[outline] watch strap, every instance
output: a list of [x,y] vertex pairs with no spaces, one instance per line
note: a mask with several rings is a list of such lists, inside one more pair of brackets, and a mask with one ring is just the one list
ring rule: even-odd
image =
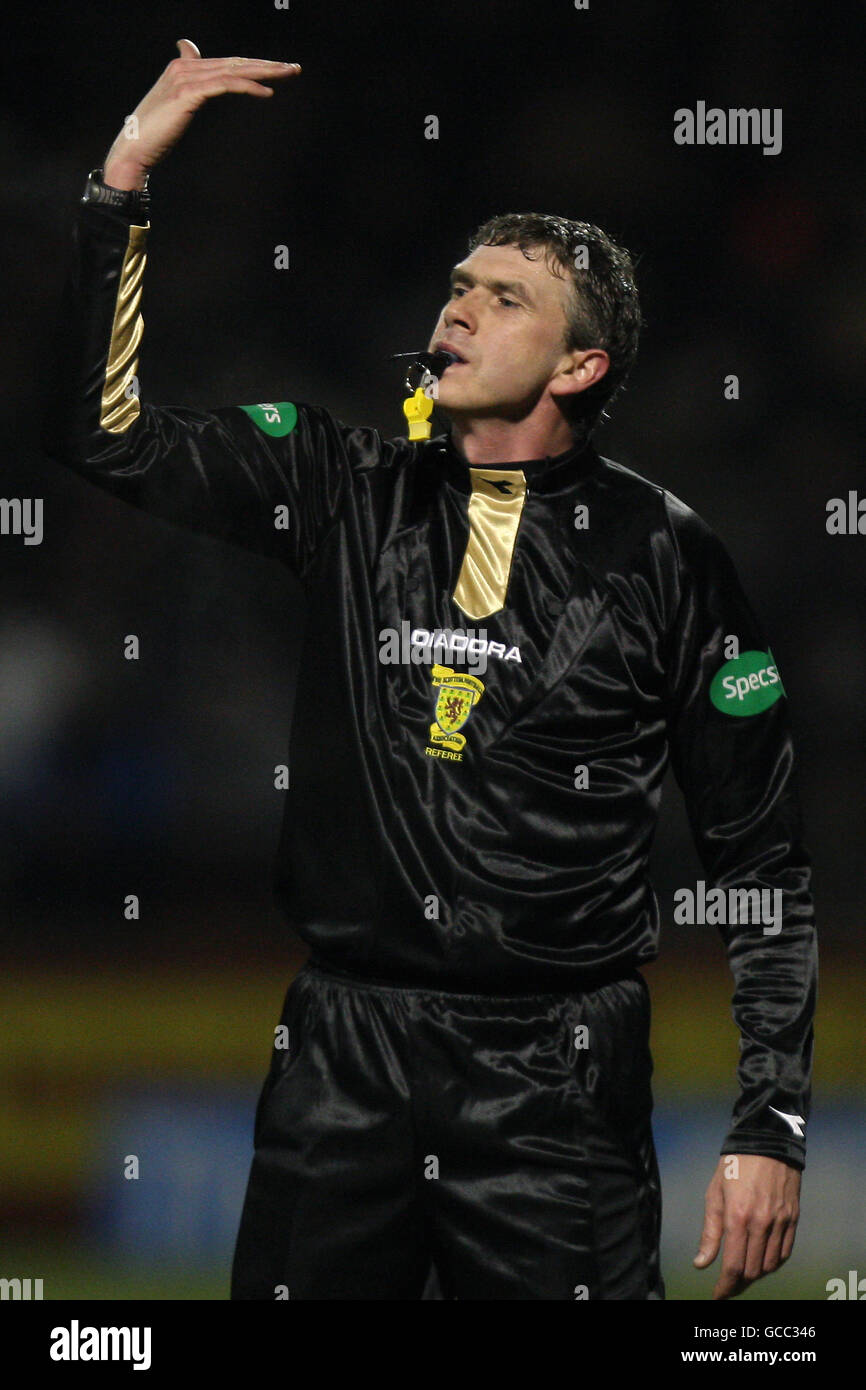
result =
[[145,175],[145,189],[124,190],[115,188],[104,182],[102,168],[95,168],[89,173],[82,203],[99,205],[114,208],[131,217],[140,217],[145,222],[149,221],[150,207],[150,195],[148,185],[149,175]]

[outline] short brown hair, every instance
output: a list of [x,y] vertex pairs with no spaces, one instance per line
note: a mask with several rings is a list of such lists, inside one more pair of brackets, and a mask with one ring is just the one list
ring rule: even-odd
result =
[[[642,319],[631,254],[595,225],[540,213],[515,213],[496,216],[483,223],[469,240],[470,253],[481,245],[515,245],[531,260],[529,252],[538,248],[546,257],[550,271],[560,277],[567,270],[575,289],[565,335],[565,350],[602,348],[609,354],[610,366],[601,380],[586,390],[566,399],[563,405],[575,430],[588,437],[602,417],[608,417],[610,404],[622,388],[635,361]],[[578,251],[585,248],[587,264],[586,269],[575,263]]]

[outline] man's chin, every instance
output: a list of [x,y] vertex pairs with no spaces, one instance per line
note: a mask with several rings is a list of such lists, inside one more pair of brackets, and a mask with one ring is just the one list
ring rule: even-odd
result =
[[474,397],[463,389],[459,383],[448,381],[447,376],[443,376],[439,382],[438,393],[434,400],[437,407],[444,412],[465,417],[481,417],[495,412],[496,408],[492,403]]
[[456,403],[451,403],[438,399],[435,403],[439,414],[448,420],[451,424],[465,422],[478,418],[479,412],[474,407]]
[[519,423],[526,414],[517,407],[471,399],[460,399],[456,390],[451,398],[448,393],[441,392],[435,403],[437,409],[453,423],[466,423],[485,420],[507,420],[513,423]]

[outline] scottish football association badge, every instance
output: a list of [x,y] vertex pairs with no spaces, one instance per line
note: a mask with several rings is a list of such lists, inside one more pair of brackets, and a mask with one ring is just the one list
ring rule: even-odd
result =
[[456,673],[453,669],[436,664],[431,671],[432,684],[436,693],[435,721],[430,727],[430,741],[425,751],[428,755],[457,761],[462,760],[462,750],[466,741],[465,736],[458,732],[466,722],[472,709],[484,693],[484,683],[479,679],[470,675]]

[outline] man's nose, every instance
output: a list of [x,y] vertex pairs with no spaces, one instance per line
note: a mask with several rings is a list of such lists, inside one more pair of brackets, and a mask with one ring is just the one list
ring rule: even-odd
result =
[[475,319],[472,307],[466,303],[467,296],[463,295],[461,299],[450,302],[446,307],[443,317],[446,327],[456,324],[472,332],[475,326]]

